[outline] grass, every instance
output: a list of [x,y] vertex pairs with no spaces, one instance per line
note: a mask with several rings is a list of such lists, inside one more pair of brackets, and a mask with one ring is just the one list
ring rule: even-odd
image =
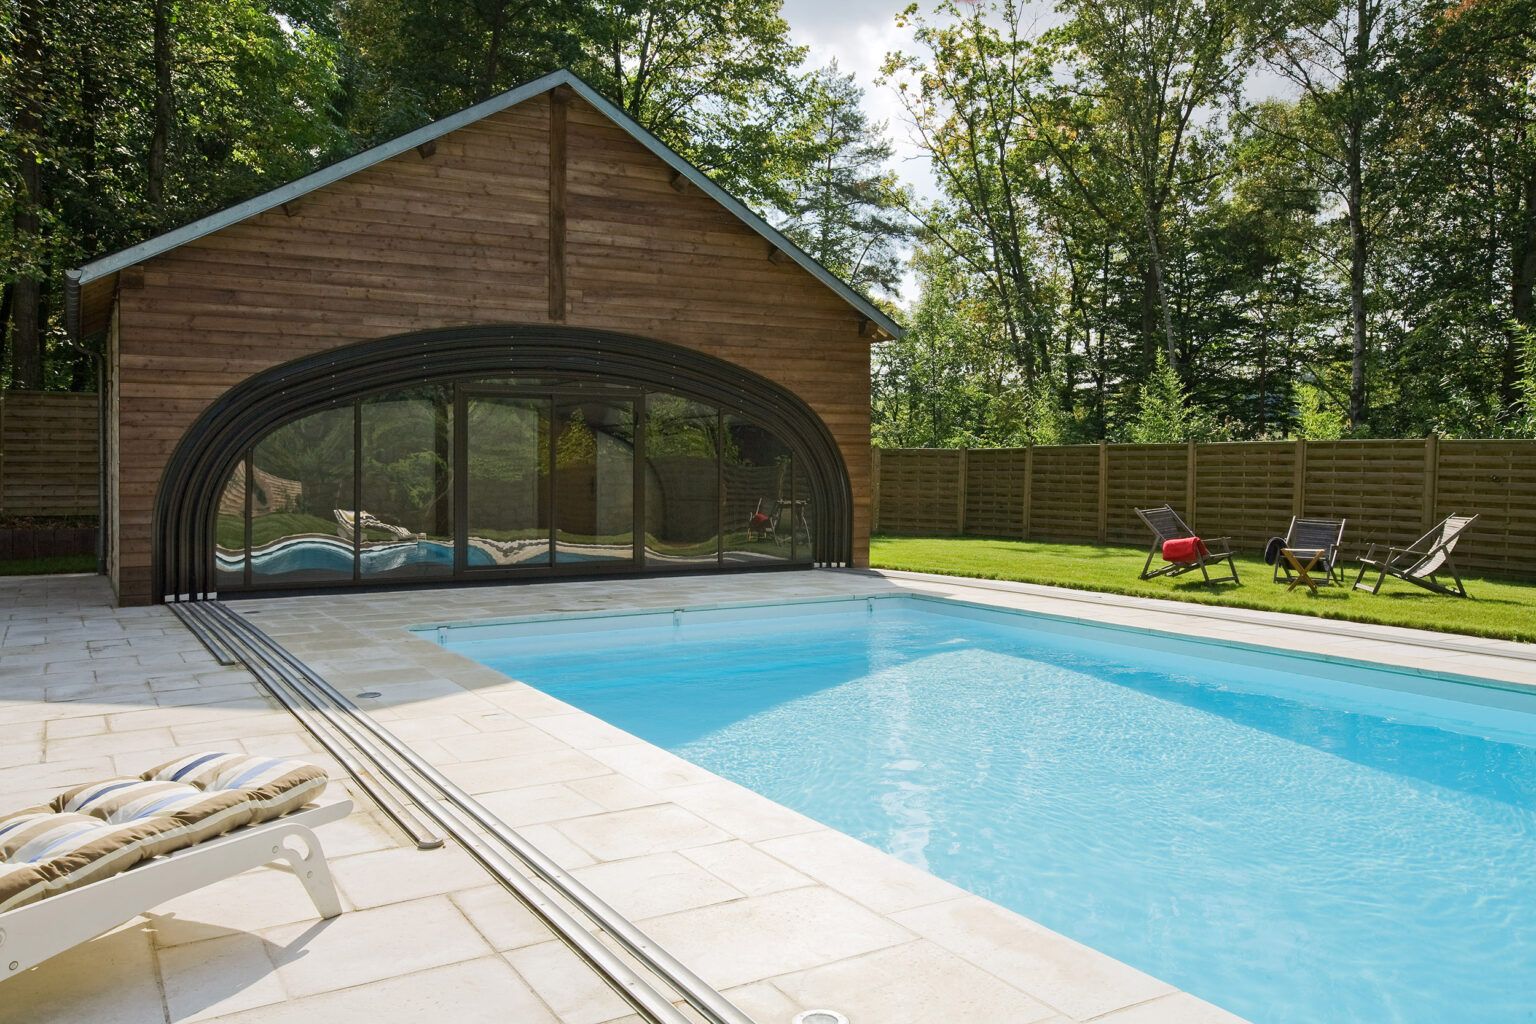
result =
[[95,554],[83,554],[24,559],[0,560],[0,576],[11,576],[95,572],[97,566]]
[[[1141,581],[1138,577],[1147,554],[1145,549],[971,538],[879,537],[872,540],[871,564],[877,568],[1034,583],[1103,592],[1290,613],[1522,641],[1536,641],[1536,583],[1463,576],[1471,599],[1441,596],[1390,578],[1377,596],[1343,587],[1321,587],[1315,596],[1302,587],[1292,591],[1271,581],[1272,568],[1256,557],[1236,558],[1241,584],[1205,584],[1197,575]],[[1347,581],[1353,583],[1353,571],[1348,570]]]

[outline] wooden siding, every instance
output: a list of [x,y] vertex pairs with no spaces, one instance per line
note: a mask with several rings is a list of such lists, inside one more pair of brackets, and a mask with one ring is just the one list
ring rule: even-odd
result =
[[[123,272],[119,290],[120,337],[113,372],[119,430],[117,587],[123,602],[148,602],[153,505],[163,467],[191,422],[231,385],[280,363],[336,347],[413,331],[462,325],[551,322],[549,148],[550,98],[536,97],[439,139],[430,158],[410,151],[309,194],[285,210],[270,210]],[[567,108],[564,295],[565,324],[634,334],[712,354],[771,378],[801,396],[831,429],[848,466],[854,497],[854,558],[865,565],[869,525],[868,342],[859,336],[860,314],[799,266],[769,262],[764,239],[694,187],[673,188],[671,168],[597,111],[573,96]]]

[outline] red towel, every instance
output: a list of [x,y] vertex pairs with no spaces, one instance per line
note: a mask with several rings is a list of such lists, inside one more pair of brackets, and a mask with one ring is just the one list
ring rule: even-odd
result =
[[1200,558],[1209,554],[1208,550],[1201,539],[1197,537],[1170,539],[1163,544],[1162,553],[1164,560],[1171,563],[1186,564],[1197,564]]

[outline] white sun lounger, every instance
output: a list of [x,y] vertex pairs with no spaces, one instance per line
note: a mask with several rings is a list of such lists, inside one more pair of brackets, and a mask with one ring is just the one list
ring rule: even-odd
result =
[[342,911],[335,886],[314,827],[344,818],[352,812],[352,802],[345,799],[321,805],[312,805],[142,863],[118,874],[0,913],[0,983],[58,954],[104,933],[165,902],[256,867],[283,861],[305,888],[322,918],[333,918]]

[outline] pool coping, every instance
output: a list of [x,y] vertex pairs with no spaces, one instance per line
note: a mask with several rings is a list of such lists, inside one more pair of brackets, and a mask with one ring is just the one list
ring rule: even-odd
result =
[[[808,1008],[802,995],[839,976],[846,992],[873,997],[890,981],[869,964],[908,949],[925,960],[913,976],[935,976],[939,961],[1029,999],[1044,1015],[1010,1015],[1015,1020],[1237,1022],[1236,1017],[1137,970],[714,775],[582,711],[407,630],[412,627],[654,613],[680,608],[733,607],[924,595],[1071,621],[1193,638],[1173,627],[1192,616],[1225,622],[1232,635],[1200,638],[1212,643],[1297,654],[1281,640],[1335,633],[1301,617],[1270,613],[1234,618],[1208,606],[1137,599],[1103,600],[1107,595],[932,575],[849,570],[811,570],[771,577],[688,577],[615,582],[565,581],[507,592],[480,588],[268,599],[239,605],[277,639],[344,689],[398,685],[401,692],[374,714],[389,728],[444,706],[474,696],[559,742],[562,756],[594,757],[623,781],[649,789],[657,804],[713,829],[724,845],[739,844],[804,877],[809,887],[735,897],[722,903],[654,916],[634,915],[643,929],[662,928],[658,939],[688,964],[691,954],[707,961],[693,967],[764,1024]],[[713,978],[708,965],[722,957],[688,938],[695,931],[711,933],[715,943],[752,942],[742,931],[753,903],[822,891],[869,930],[871,914],[906,937],[849,956],[844,949],[818,963],[745,981],[736,973]],[[594,820],[624,811],[538,821],[516,827],[553,857],[593,858],[594,852],[566,832],[589,835]],[[1322,659],[1384,666],[1419,675],[1463,675],[1419,661],[1420,644],[1375,635],[1365,657],[1317,654]],[[1525,657],[1505,660],[1480,645],[1472,657],[1504,662],[1504,680],[1482,671],[1466,680],[1519,690],[1533,683]],[[457,766],[433,756],[440,744],[429,736],[411,743],[446,772],[485,775],[486,761]],[[650,855],[596,860],[573,870],[615,870],[649,859]],[[1062,612],[1064,597],[1096,614]],[[507,605],[537,606],[542,610],[508,615]],[[600,896],[618,901],[624,894],[593,884]]]

